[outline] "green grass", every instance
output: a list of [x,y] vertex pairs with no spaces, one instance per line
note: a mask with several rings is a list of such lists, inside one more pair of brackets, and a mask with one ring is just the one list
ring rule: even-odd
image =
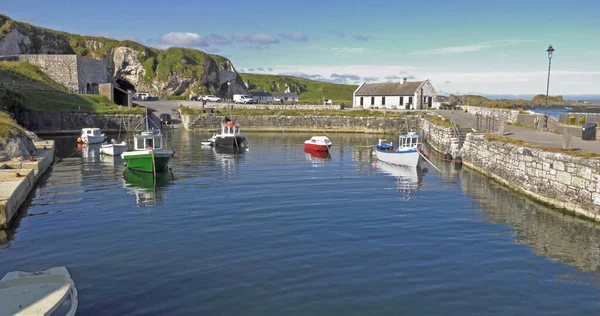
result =
[[334,104],[339,104],[343,103],[348,106],[352,106],[352,96],[357,87],[356,85],[337,84],[306,79],[289,76],[258,74],[246,74],[244,73],[240,75],[248,87],[250,92],[264,91],[275,92],[284,92],[288,89],[295,93],[299,93],[299,102],[305,103],[322,104],[324,99],[329,99],[333,100]]
[[65,87],[58,83],[53,80],[42,71],[37,66],[30,64],[26,62],[0,62],[0,69],[14,72],[26,77],[34,81],[39,84],[53,88],[59,90],[65,90]]
[[5,139],[10,136],[19,136],[25,134],[25,130],[6,113],[0,111],[0,139],[6,140]]
[[[400,117],[413,114],[409,112],[404,113],[394,112],[375,111],[365,110],[273,110],[261,109],[257,110],[253,109],[231,109],[231,115],[236,116],[260,116],[267,115],[290,116],[333,116],[356,117],[384,117],[389,118]],[[193,115],[206,115],[199,109],[181,106],[179,108],[182,114]],[[228,110],[219,110],[213,115],[229,115],[230,111]]]
[[576,150],[569,150],[560,148],[552,147],[548,147],[531,144],[521,140],[509,138],[509,137],[491,134],[487,134],[483,137],[489,142],[494,142],[494,141],[512,144],[519,146],[539,149],[543,151],[566,154],[572,156],[586,158],[600,158],[600,153],[589,152]]
[[435,115],[430,115],[423,117],[428,121],[436,125],[448,128],[450,128],[452,127],[451,123],[449,119],[445,118]]

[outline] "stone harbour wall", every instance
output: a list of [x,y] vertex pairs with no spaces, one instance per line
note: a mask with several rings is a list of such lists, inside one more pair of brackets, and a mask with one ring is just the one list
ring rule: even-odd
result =
[[519,111],[517,110],[500,109],[472,106],[462,105],[460,109],[465,110],[470,114],[475,115],[480,115],[486,117],[493,117],[497,118],[504,117],[505,121],[509,123],[513,123],[517,122]]
[[[309,131],[346,132],[383,133],[396,133],[408,130],[419,131],[421,128],[421,120],[419,116],[414,116],[410,115],[399,117],[390,118],[378,117],[358,117],[336,116],[287,116],[268,115],[264,116],[235,116],[236,123],[240,124],[242,131]],[[188,115],[182,114],[181,118],[184,128],[189,131],[213,131],[219,128],[222,116],[208,116]]]
[[439,125],[433,123],[423,118],[421,124],[423,129],[421,129],[423,138],[427,145],[431,147],[435,150],[441,153],[450,153],[454,156],[457,154],[456,149],[453,148],[453,131],[451,128],[443,127]]
[[540,201],[580,216],[595,220],[600,222],[600,159],[589,159],[558,153],[546,152],[538,149],[522,147],[514,144],[499,142],[489,142],[480,134],[468,134],[461,153],[465,165],[482,173],[496,180],[513,189]]
[[600,125],[600,113],[562,113],[559,117],[559,121],[562,123],[569,123],[569,117],[574,115],[575,119],[575,123],[579,125],[579,120],[583,117],[585,121],[585,123],[596,123]]
[[[232,107],[236,109],[245,109],[258,110],[262,109],[269,110],[314,110],[316,111],[321,110],[340,110],[340,105],[329,105],[307,104],[291,104],[287,103],[281,104],[238,104],[228,105],[227,102],[222,102],[216,103],[212,102],[206,105],[205,108],[224,109],[228,109]],[[181,101],[181,104],[188,107],[197,108],[202,108],[202,102],[196,101]],[[348,107],[352,107],[351,103],[350,105],[345,105]]]
[[70,91],[74,91],[79,92],[77,59],[77,55],[19,55],[16,57],[19,61],[23,61],[37,66],[52,79],[58,83],[66,87]]
[[144,115],[115,115],[93,114],[80,113],[60,112],[53,113],[47,112],[21,112],[16,115],[15,119],[19,124],[28,130],[36,132],[49,132],[72,131],[77,131],[83,128],[92,127],[100,128],[105,131],[116,131],[120,129],[126,131],[142,130],[144,127]]

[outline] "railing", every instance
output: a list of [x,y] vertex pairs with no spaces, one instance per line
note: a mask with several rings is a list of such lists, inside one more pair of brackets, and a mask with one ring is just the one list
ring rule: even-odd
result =
[[498,118],[479,115],[476,115],[476,129],[478,132],[482,132],[489,133],[497,132],[500,126]]

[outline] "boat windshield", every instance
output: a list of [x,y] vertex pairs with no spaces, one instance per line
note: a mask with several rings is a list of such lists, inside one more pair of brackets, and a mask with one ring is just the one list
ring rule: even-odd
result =
[[140,137],[135,139],[135,149],[138,150],[157,149],[161,149],[163,144],[162,143],[162,138],[158,137]]

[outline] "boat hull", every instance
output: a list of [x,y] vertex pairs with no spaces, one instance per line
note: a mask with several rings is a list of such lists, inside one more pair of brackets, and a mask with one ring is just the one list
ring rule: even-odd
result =
[[122,154],[122,157],[125,161],[127,168],[138,171],[145,172],[164,172],[168,171],[168,165],[174,153],[173,151],[155,151],[153,156],[151,151],[142,151],[140,152],[126,152]]
[[330,147],[330,145],[326,145],[314,144],[305,143],[304,145],[304,149],[307,150],[311,151],[324,152],[328,152]]
[[381,150],[376,148],[375,151],[377,159],[383,162],[395,165],[398,165],[414,167],[418,166],[421,158],[420,153],[415,149],[406,150],[400,151],[395,151]]
[[217,135],[214,139],[214,145],[218,147],[243,147],[247,144],[245,136],[238,135],[232,136],[223,136]]
[[119,144],[112,144],[102,145],[100,149],[100,153],[107,155],[114,156],[119,156],[125,152],[128,148],[126,143],[124,142],[123,142]]
[[85,136],[81,136],[81,139],[84,144],[95,144],[102,143],[105,141],[105,137],[104,135],[100,136],[95,136],[83,135]]

